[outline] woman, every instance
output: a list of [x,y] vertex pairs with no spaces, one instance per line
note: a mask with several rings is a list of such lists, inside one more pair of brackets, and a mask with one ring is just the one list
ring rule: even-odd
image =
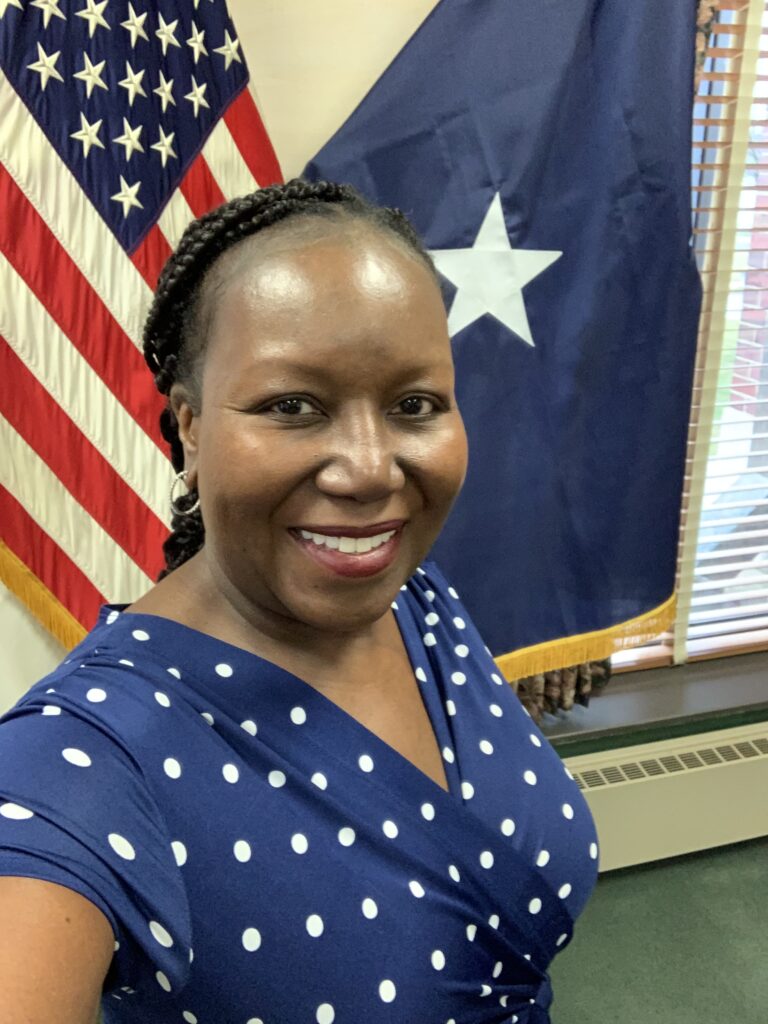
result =
[[0,938],[0,1017],[5,1022],[90,1024],[102,994],[105,1020],[217,1024],[546,1022],[551,995],[545,968],[567,942],[597,877],[594,823],[573,779],[500,676],[455,593],[432,564],[422,565],[465,478],[466,439],[454,397],[451,350],[439,286],[430,258],[400,212],[372,207],[348,186],[295,181],[229,203],[191,225],[163,272],[145,330],[145,353],[168,404],[161,426],[189,495],[176,499],[165,577],[132,606],[104,608],[99,623],[65,663],[30,691],[0,723],[0,918],[20,922]]

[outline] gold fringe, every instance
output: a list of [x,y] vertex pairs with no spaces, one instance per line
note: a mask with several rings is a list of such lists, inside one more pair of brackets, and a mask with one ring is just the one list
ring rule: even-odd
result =
[[672,626],[676,613],[676,596],[674,595],[658,607],[640,616],[606,629],[538,644],[495,657],[495,661],[506,679],[513,682],[539,673],[570,667],[591,661],[603,660],[618,651],[636,646],[650,641]]
[[45,628],[68,650],[76,646],[88,632],[35,575],[4,543],[0,540],[0,579],[21,601]]

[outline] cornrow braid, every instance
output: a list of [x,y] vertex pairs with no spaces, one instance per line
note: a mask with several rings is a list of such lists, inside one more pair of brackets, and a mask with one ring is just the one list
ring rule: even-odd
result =
[[[395,235],[420,257],[437,279],[433,261],[405,215],[399,209],[374,206],[351,186],[329,182],[294,179],[283,185],[273,185],[225,203],[189,224],[161,273],[143,333],[144,357],[153,375],[158,392],[168,396],[175,382],[188,385],[192,394],[197,395],[196,371],[206,340],[200,301],[204,277],[219,257],[239,242],[276,223],[299,217],[350,217]],[[193,492],[174,502],[170,534],[163,546],[167,566],[159,575],[160,580],[197,553],[203,546],[205,534],[200,511],[186,513],[198,499]],[[159,418],[163,438],[169,443],[172,466],[178,472],[184,468],[184,453],[176,417],[169,402]]]

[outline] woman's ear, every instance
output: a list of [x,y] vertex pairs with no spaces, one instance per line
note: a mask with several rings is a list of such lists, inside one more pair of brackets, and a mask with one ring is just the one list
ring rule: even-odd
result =
[[196,485],[197,437],[199,418],[195,411],[187,388],[181,384],[173,384],[169,394],[169,404],[178,424],[179,437],[184,451],[184,468],[188,472],[187,485],[190,490],[195,489]]

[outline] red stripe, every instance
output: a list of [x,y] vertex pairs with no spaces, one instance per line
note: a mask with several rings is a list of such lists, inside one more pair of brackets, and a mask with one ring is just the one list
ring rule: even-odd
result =
[[0,250],[76,348],[125,408],[165,453],[168,449],[159,432],[158,418],[164,403],[155,390],[151,375],[138,349],[125,333],[30,202],[26,198],[4,167],[0,164]]
[[121,477],[42,386],[6,341],[0,335],[0,370],[4,384],[0,411],[14,428],[47,465],[84,509],[153,580],[164,563],[161,548],[169,529]]
[[283,182],[282,171],[254,100],[246,85],[224,114],[224,119],[243,158],[260,187]]
[[144,239],[130,257],[132,261],[150,287],[154,291],[161,271],[165,263],[172,253],[171,247],[156,223],[149,231]]
[[224,203],[226,199],[203,156],[199,154],[190,166],[179,186],[193,213],[196,218],[201,216],[210,210]]
[[0,519],[3,523],[3,542],[34,574],[85,629],[91,629],[96,622],[100,606],[105,602],[105,598],[75,564],[39,526],[9,492],[0,484]]

